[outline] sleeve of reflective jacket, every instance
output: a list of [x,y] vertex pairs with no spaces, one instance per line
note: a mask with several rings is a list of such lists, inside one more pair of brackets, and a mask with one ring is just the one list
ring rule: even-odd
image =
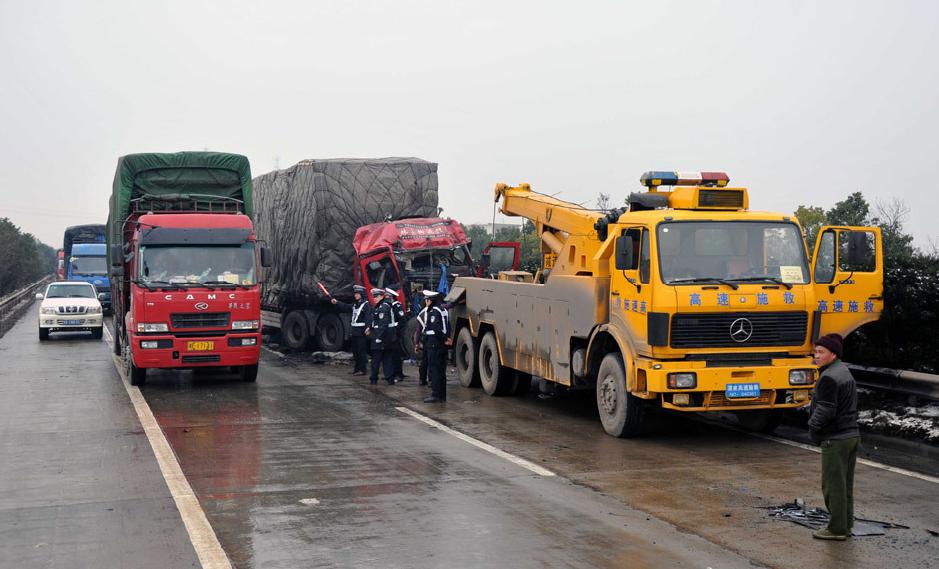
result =
[[823,375],[817,384],[814,396],[815,400],[814,408],[811,416],[808,422],[810,432],[817,432],[829,425],[835,418],[837,410],[837,384],[833,378]]
[[353,309],[352,305],[338,300],[334,306],[335,306],[338,312],[343,313],[351,313]]

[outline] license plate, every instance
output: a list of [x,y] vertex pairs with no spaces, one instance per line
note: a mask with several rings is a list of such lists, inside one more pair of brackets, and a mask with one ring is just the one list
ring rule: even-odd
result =
[[738,383],[736,384],[727,384],[725,394],[727,398],[752,398],[760,396],[760,383]]
[[214,350],[214,341],[189,341],[187,344],[188,351],[209,351]]
[[60,322],[63,325],[79,325],[81,324],[81,320],[64,320]]

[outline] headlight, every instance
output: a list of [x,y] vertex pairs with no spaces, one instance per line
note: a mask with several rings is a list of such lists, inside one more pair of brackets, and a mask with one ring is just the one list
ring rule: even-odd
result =
[[259,325],[259,320],[251,320],[249,321],[233,321],[232,324],[231,329],[236,330],[250,330],[257,329]]
[[168,332],[168,325],[165,323],[137,323],[137,329],[138,333],[159,332]]
[[97,307],[90,307],[87,309],[87,313],[90,314],[97,314],[102,312],[102,310],[100,306],[95,306]]
[[696,387],[696,374],[692,372],[684,372],[682,373],[669,373],[667,376],[667,384],[670,389],[691,389]]
[[792,385],[807,385],[812,383],[814,375],[813,371],[803,369],[801,370],[790,370],[789,375],[789,383]]
[[42,307],[40,308],[41,314],[55,314],[57,310],[53,307]]
[[146,349],[154,349],[158,348],[158,342],[154,340],[150,340],[152,341],[141,341],[140,344],[141,348]]

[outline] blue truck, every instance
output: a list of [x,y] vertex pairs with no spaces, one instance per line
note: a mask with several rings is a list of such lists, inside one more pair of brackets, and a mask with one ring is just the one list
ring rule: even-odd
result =
[[105,226],[101,224],[90,224],[70,227],[66,229],[63,242],[64,272],[64,280],[88,282],[95,286],[99,294],[104,294],[101,304],[104,311],[111,311],[111,286],[108,274],[108,268],[105,238]]

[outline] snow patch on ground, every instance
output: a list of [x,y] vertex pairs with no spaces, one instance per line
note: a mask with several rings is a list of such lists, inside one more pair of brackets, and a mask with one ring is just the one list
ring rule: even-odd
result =
[[873,431],[902,436],[908,438],[920,439],[933,444],[939,444],[939,402],[915,407],[909,406],[898,406],[891,409],[887,408],[877,408],[859,411],[858,423],[867,429]]

